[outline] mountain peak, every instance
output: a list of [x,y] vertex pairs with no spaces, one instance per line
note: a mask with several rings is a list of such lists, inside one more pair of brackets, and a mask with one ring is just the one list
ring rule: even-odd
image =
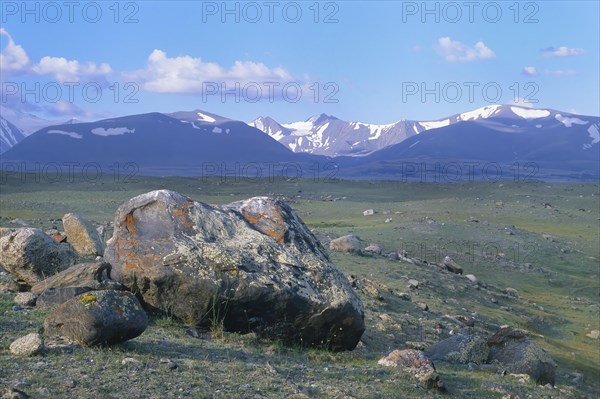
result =
[[324,113],[322,113],[318,115],[314,115],[307,119],[306,122],[308,122],[312,123],[316,125],[323,123],[330,120],[337,120],[339,119],[334,116],[328,115]]

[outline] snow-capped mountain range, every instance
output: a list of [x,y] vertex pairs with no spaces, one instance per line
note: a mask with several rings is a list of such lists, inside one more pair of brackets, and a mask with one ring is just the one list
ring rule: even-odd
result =
[[0,155],[15,145],[22,140],[25,136],[24,132],[19,128],[0,115]]
[[499,128],[501,124],[506,129],[516,129],[533,120],[538,121],[539,129],[549,125],[556,121],[562,122],[566,128],[576,124],[589,126],[590,142],[586,144],[590,146],[598,142],[598,126],[594,124],[597,118],[580,116],[548,109],[537,109],[514,105],[489,105],[475,110],[453,115],[444,119],[428,121],[401,120],[395,123],[379,125],[360,122],[349,122],[324,114],[313,116],[304,121],[282,124],[269,117],[259,117],[248,124],[255,127],[286,146],[293,151],[330,156],[364,156],[398,143],[426,131],[446,127],[459,122],[472,121],[495,125]]
[[511,105],[492,105],[434,121],[401,121],[388,125],[373,125],[360,122],[348,122],[323,114],[304,121],[282,125],[270,118],[260,118],[249,124],[200,110],[185,112],[140,114],[83,123],[74,119],[43,128],[27,137],[4,117],[1,124],[3,149],[12,145],[0,158],[0,162],[73,164],[84,165],[92,163],[108,168],[112,165],[137,165],[140,174],[203,175],[207,173],[244,174],[263,176],[274,174],[273,165],[293,166],[295,175],[306,177],[335,164],[336,176],[354,178],[401,178],[406,163],[426,163],[427,168],[443,163],[474,162],[481,165],[493,163],[510,167],[519,164],[534,163],[540,171],[535,177],[554,179],[594,179],[600,177],[600,117],[578,115],[547,109],[537,109]]

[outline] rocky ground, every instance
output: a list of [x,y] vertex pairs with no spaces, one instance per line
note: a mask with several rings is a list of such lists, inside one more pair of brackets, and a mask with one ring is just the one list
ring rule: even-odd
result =
[[[321,347],[307,348],[260,335],[231,333],[218,322],[197,329],[172,316],[150,315],[145,332],[133,339],[105,347],[90,347],[47,335],[43,343],[35,341],[51,310],[31,306],[31,298],[19,295],[11,273],[0,272],[0,380],[7,397],[193,397],[272,397],[391,398],[395,397],[548,398],[595,397],[598,393],[598,276],[594,229],[582,234],[597,218],[598,187],[561,186],[552,190],[536,184],[530,187],[482,187],[459,200],[460,191],[441,185],[432,192],[414,190],[408,198],[391,183],[377,187],[319,186],[278,185],[278,194],[296,210],[326,249],[332,263],[344,273],[364,308],[365,332],[354,351],[332,352]],[[19,195],[3,192],[2,227],[41,227],[48,234],[67,234],[61,217],[26,217],[15,210]],[[114,228],[109,219],[90,214],[103,244]],[[35,347],[32,356],[15,355],[14,340],[28,336],[19,348]],[[230,202],[229,188],[214,185],[216,193]],[[101,249],[92,245],[78,249],[96,257]],[[253,191],[233,186],[240,198]],[[62,212],[83,211],[76,206]],[[425,251],[415,243],[427,244]],[[515,241],[523,244],[516,252]],[[26,200],[35,203],[35,194]],[[510,348],[501,354],[497,348]]]

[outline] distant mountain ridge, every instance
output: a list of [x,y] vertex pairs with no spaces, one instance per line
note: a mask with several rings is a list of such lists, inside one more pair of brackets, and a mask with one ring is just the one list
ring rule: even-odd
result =
[[0,115],[0,154],[5,152],[12,147],[25,138],[25,134],[22,130]]
[[555,120],[564,121],[566,127],[569,124],[593,123],[594,117],[583,116],[547,109],[537,109],[514,105],[489,105],[475,110],[453,115],[439,120],[427,121],[401,120],[395,123],[378,125],[360,122],[350,122],[341,120],[335,117],[323,114],[310,117],[306,121],[282,124],[269,117],[260,117],[249,123],[283,144],[295,152],[303,152],[334,157],[341,156],[364,156],[398,143],[428,130],[442,128],[459,122],[474,121],[481,123],[487,120],[503,120],[507,128],[511,129],[513,125],[518,126],[527,120],[537,120],[543,125]]

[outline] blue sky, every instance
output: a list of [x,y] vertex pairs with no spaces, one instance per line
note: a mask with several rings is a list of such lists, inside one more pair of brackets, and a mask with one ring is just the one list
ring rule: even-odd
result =
[[[0,10],[1,33],[2,105],[54,119],[75,117],[89,119],[155,111],[164,112],[199,109],[245,121],[268,115],[281,122],[303,120],[314,114],[326,113],[343,119],[373,123],[388,123],[403,119],[431,120],[494,103],[519,103],[590,115],[600,114],[600,10],[598,1],[403,2],[397,1],[202,2],[198,1],[82,2],[29,2],[25,10],[21,1],[3,1]],[[223,98],[220,90],[230,90]]]

